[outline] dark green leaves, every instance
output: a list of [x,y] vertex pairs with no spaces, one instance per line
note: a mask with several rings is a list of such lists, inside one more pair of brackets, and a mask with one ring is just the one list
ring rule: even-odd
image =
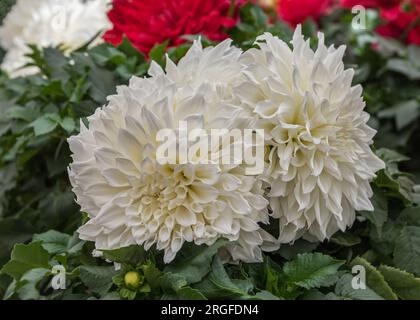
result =
[[83,241],[79,240],[77,236],[72,236],[53,230],[47,232],[42,234],[35,234],[33,240],[36,241],[41,241],[44,249],[48,251],[48,253],[53,254],[59,254],[66,253],[71,255],[76,253],[80,251],[84,243]]
[[394,261],[397,266],[402,269],[417,274],[415,275],[420,275],[420,227],[414,226],[407,226],[402,229],[400,236],[397,238],[394,253]]
[[392,107],[379,112],[378,114],[379,118],[394,118],[395,120],[397,130],[401,130],[410,124],[416,121],[419,115],[419,105],[418,101],[414,100],[410,100],[402,103],[398,103],[398,104]]
[[103,251],[104,257],[114,262],[120,263],[124,263],[129,264],[135,266],[140,263],[144,262],[146,253],[144,249],[140,246],[134,245],[129,247],[112,250],[107,250]]
[[379,269],[385,279],[401,299],[408,300],[420,300],[420,279],[409,273],[392,267],[386,266],[380,266]]
[[380,149],[375,153],[386,163],[386,168],[378,173],[375,182],[376,185],[381,188],[385,191],[387,196],[396,198],[402,200],[408,206],[412,201],[412,196],[411,196],[413,184],[414,184],[407,176],[407,175],[401,172],[398,167],[398,163],[409,159],[395,151],[387,149]]
[[106,294],[113,285],[112,279],[117,273],[113,266],[81,266],[80,269],[80,278],[85,285],[91,290],[96,293],[102,296]]
[[47,251],[42,247],[41,242],[34,242],[28,245],[22,244],[17,244],[14,248],[12,252],[11,259],[1,270],[2,273],[8,274],[14,278],[19,279],[28,271],[35,268],[49,268],[49,255]]
[[383,275],[372,265],[367,261],[360,257],[356,257],[351,263],[352,266],[356,265],[363,266],[366,271],[366,285],[373,290],[379,295],[385,299],[390,300],[397,300],[397,297],[389,285],[385,280]]
[[384,299],[367,286],[365,289],[353,289],[352,284],[353,275],[347,274],[341,277],[337,283],[335,289],[335,294],[342,299],[359,300],[382,300]]
[[253,287],[252,283],[245,281],[235,281],[230,278],[225,269],[223,265],[218,257],[216,257],[213,262],[211,266],[211,273],[201,282],[194,287],[198,289],[208,298],[211,299],[218,299],[222,298],[226,299],[230,299],[242,297],[244,298],[249,297],[249,294]]

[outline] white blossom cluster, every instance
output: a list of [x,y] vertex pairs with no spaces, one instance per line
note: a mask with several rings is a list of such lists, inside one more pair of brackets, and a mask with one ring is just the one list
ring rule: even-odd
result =
[[[225,249],[233,260],[250,262],[262,260],[262,251],[274,250],[282,243],[289,243],[301,237],[321,241],[352,225],[357,210],[372,210],[370,182],[384,165],[370,149],[375,131],[367,125],[369,117],[364,110],[361,86],[352,86],[353,69],[345,70],[342,59],[345,48],[326,47],[321,33],[317,50],[313,51],[303,37],[300,26],[295,31],[291,49],[285,42],[267,33],[257,38],[257,47],[244,52],[236,48],[227,40],[216,46],[203,49],[199,42],[195,42],[184,58],[176,65],[168,58],[165,70],[152,62],[148,78],[132,78],[129,85],[119,87],[116,94],[108,98],[109,102],[88,119],[89,127],[82,125],[80,134],[69,139],[73,160],[68,172],[79,204],[91,219],[78,230],[82,239],[94,241],[98,250],[113,249],[135,244],[164,251],[166,264],[172,261],[185,242],[210,245],[220,238],[231,240]],[[198,160],[188,163],[160,164],[155,155],[159,144],[156,137],[159,130],[167,128],[176,130],[180,121],[188,122],[189,127],[207,130],[215,128],[252,128],[264,130],[265,146],[265,165],[263,174],[247,175],[243,164],[201,164]],[[279,236],[275,237],[265,230],[271,220],[279,224]],[[224,152],[219,147],[207,151],[216,158]]]

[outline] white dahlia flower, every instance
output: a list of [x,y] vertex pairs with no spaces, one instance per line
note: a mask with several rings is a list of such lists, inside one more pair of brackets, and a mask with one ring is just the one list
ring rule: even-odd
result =
[[375,177],[375,172],[384,167],[384,163],[371,151],[370,146],[376,132],[366,124],[370,116],[364,110],[365,104],[361,95],[363,90],[360,85],[352,86],[354,69],[345,69],[342,60],[345,49],[344,45],[337,49],[332,46],[328,48],[324,45],[324,36],[320,32],[318,47],[315,53],[310,47],[309,40],[305,41],[298,25],[292,41],[293,49],[281,40],[268,33],[259,37],[256,42],[259,47],[247,51],[242,58],[242,63],[247,66],[245,72],[247,80],[235,89],[235,93],[242,102],[244,109],[251,111],[258,121],[258,127],[265,129],[266,145],[270,147],[267,157],[268,164],[265,177],[271,188],[269,195],[273,216],[279,219],[280,231],[279,239],[281,243],[289,243],[302,236],[309,240],[321,240],[328,239],[336,232],[352,225],[355,219],[355,210],[374,210],[370,200],[372,192],[369,182]]
[[[80,134],[69,139],[73,160],[69,170],[70,179],[80,208],[89,214],[90,220],[79,229],[80,238],[94,241],[98,250],[114,249],[134,244],[142,245],[147,250],[155,245],[158,250],[164,250],[165,263],[172,261],[185,242],[210,245],[220,238],[226,238],[233,242],[227,248],[233,260],[256,261],[261,260],[261,248],[267,250],[275,248],[277,240],[261,229],[259,223],[268,223],[268,202],[262,195],[261,183],[253,176],[246,176],[242,165],[204,164],[199,164],[200,155],[185,164],[160,164],[155,154],[159,146],[156,135],[159,130],[167,128],[177,130],[179,121],[187,121],[189,129],[238,128],[248,122],[241,117],[242,108],[232,105],[232,87],[238,85],[241,78],[240,50],[230,46],[230,42],[226,41],[213,48],[203,49],[197,41],[177,66],[167,58],[166,72],[153,63],[149,73],[151,78],[132,78],[128,86],[119,87],[116,95],[110,96],[108,105],[99,109],[89,119],[89,129],[82,124]],[[219,148],[210,148],[209,154],[220,157]]]
[[[91,40],[102,31],[104,31],[110,27],[110,23],[107,17],[108,0],[18,0],[0,26],[0,45],[8,52],[1,66],[2,69],[9,73],[11,77],[28,75],[38,72],[37,68],[22,68],[28,63],[28,59],[25,55],[31,52],[28,45],[33,44],[40,48],[47,47],[60,47],[66,54],[81,47]],[[96,43],[101,40],[98,38]]]

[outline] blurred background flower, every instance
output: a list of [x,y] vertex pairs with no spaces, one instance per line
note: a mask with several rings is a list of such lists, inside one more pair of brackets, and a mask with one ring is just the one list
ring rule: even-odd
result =
[[39,48],[52,47],[59,47],[68,53],[81,47],[90,41],[102,31],[110,27],[106,14],[108,0],[92,0],[88,1],[76,0],[40,0],[36,1],[30,0],[18,0],[4,20],[0,30],[0,44],[7,52],[1,67],[13,77],[36,73],[38,69],[34,67],[28,68],[23,68],[30,60],[25,55],[31,52],[29,45],[33,44]]
[[112,9],[109,13],[109,18],[113,24],[113,29],[108,31],[103,38],[107,41],[115,45],[120,44],[124,36],[128,38],[136,48],[146,54],[157,44],[169,41],[169,46],[175,46],[185,42],[184,35],[196,35],[200,34],[206,36],[209,40],[220,41],[227,38],[226,30],[236,25],[236,21],[235,16],[237,12],[237,8],[245,1],[241,0],[237,1],[223,0],[167,0],[163,1],[147,0],[135,0],[131,1],[121,0],[114,0]]

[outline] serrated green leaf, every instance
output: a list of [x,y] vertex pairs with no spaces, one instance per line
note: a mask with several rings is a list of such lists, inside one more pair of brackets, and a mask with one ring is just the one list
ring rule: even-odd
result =
[[414,226],[420,227],[420,207],[408,207],[401,211],[397,218],[397,222],[401,223],[405,225]]
[[299,254],[295,260],[284,264],[283,270],[288,280],[298,286],[307,289],[318,288],[324,285],[324,282],[337,273],[338,269],[342,266],[344,262],[335,259],[329,256],[318,253],[308,253],[304,254]]
[[34,130],[35,136],[39,136],[44,135],[53,131],[58,125],[60,121],[59,115],[55,114],[47,114],[39,118],[30,125],[32,126]]
[[262,291],[258,292],[255,296],[249,299],[250,300],[280,300],[282,299],[274,295],[270,292],[265,290]]
[[23,244],[16,244],[12,252],[11,259],[1,270],[2,273],[5,273],[11,276],[15,279],[18,280],[27,272],[32,269],[39,268],[49,268],[49,255],[47,251],[43,248],[40,242],[34,242],[27,245]]
[[311,252],[316,249],[319,245],[319,243],[314,242],[309,242],[305,240],[301,239],[297,239],[291,246],[287,244],[280,246],[279,250],[274,253],[279,254],[279,255],[287,260],[291,260],[296,258],[298,254]]
[[404,271],[388,266],[380,265],[379,270],[392,288],[396,292],[400,298],[407,300],[420,300],[420,279],[415,277],[414,275]]
[[398,298],[391,288],[385,280],[381,273],[372,265],[367,261],[361,257],[357,257],[351,262],[351,266],[360,265],[364,267],[366,271],[366,283],[368,287],[384,298],[388,300],[397,300]]

